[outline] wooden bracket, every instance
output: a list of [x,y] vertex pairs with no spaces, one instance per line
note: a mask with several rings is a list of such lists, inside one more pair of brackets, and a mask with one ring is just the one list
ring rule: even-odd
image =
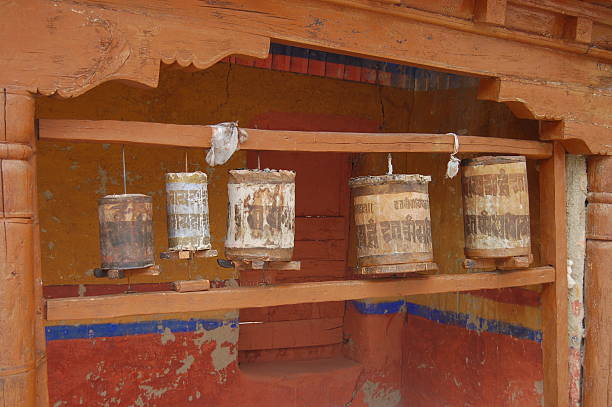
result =
[[500,270],[505,270],[524,269],[528,268],[533,261],[533,255],[529,254],[528,256],[518,256],[499,258],[482,258],[472,259],[468,258],[464,260],[463,265],[464,269],[475,269],[487,271]]
[[206,291],[210,289],[210,280],[200,279],[202,280],[185,280],[177,281],[173,282],[173,287],[174,291],[181,292],[187,292]]
[[209,249],[207,250],[199,250],[191,251],[187,250],[179,251],[169,251],[160,253],[160,259],[173,259],[188,260],[194,258],[209,258],[218,256],[218,251],[213,249]]
[[421,262],[419,263],[411,263],[388,265],[381,265],[362,267],[358,267],[356,270],[356,274],[365,277],[363,278],[376,277],[398,277],[405,276],[406,273],[413,273],[434,271],[438,270],[437,264],[433,262]]
[[160,270],[159,265],[154,265],[147,267],[143,268],[129,269],[94,269],[94,276],[98,278],[121,279],[126,278],[126,272],[133,276],[139,275],[156,276],[160,274]]
[[235,260],[231,262],[236,270],[301,270],[301,261],[274,261],[252,260]]

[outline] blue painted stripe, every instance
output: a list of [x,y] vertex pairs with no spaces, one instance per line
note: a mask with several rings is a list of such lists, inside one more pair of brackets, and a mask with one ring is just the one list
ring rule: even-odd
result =
[[[471,316],[467,314],[450,311],[444,311],[413,303],[400,300],[391,302],[371,303],[360,301],[350,301],[360,313],[371,315],[382,315],[403,312],[442,324],[457,326],[473,331],[494,333],[508,335],[520,339],[525,339],[541,343],[543,332],[501,321]],[[174,333],[193,332],[202,329],[209,331],[225,326],[233,328],[238,328],[238,320],[219,320],[195,319],[183,320],[171,319],[125,323],[46,326],[46,341],[91,338],[125,336],[152,334],[161,334],[167,329]]]
[[45,328],[47,341],[88,338],[109,337],[138,335],[149,334],[161,334],[167,329],[174,333],[189,332],[193,332],[202,329],[209,331],[225,326],[233,328],[238,328],[238,320],[218,320],[196,319],[182,320],[170,319],[164,320],[145,321],[130,323],[111,323],[101,324],[67,325],[49,326]]
[[521,339],[525,339],[541,343],[542,341],[542,331],[536,330],[502,321],[471,316],[467,314],[450,311],[444,311],[418,304],[400,300],[394,302],[372,303],[368,303],[360,301],[352,301],[352,303],[359,312],[363,314],[369,314],[382,315],[405,311],[409,314],[442,324],[457,326],[473,331],[493,333],[506,335]]
[[359,312],[363,314],[375,314],[379,315],[396,313],[406,311],[405,307],[406,303],[403,299],[398,301],[390,302],[370,303],[362,301],[352,301],[352,303]]

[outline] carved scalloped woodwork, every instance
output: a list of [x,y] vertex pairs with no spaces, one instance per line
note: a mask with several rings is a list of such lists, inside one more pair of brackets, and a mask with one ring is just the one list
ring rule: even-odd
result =
[[88,6],[74,2],[25,0],[18,2],[8,2],[0,5],[0,41],[2,53],[0,60],[0,83],[9,89],[18,89],[46,95],[56,94],[62,97],[76,96],[108,80],[117,79],[135,82],[149,86],[157,86],[161,61],[167,64],[176,63],[184,67],[192,65],[198,69],[205,69],[226,56],[236,54],[265,58],[269,49],[269,37],[235,32],[218,28],[207,28],[204,23],[197,26],[176,19],[152,17],[144,10],[140,13],[127,13],[100,6]]
[[565,85],[549,85],[529,83],[522,81],[491,79],[481,79],[478,97],[480,99],[506,103],[518,118],[541,120],[540,137],[545,140],[561,140],[567,151],[574,154],[591,154],[612,155],[612,95],[609,91],[592,89],[586,91],[582,89],[578,90]]

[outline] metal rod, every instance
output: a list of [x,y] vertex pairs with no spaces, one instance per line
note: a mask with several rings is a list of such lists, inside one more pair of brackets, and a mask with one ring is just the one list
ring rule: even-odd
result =
[[123,178],[123,184],[124,194],[127,194],[126,177],[126,172],[125,153],[125,145],[122,145],[122,158]]

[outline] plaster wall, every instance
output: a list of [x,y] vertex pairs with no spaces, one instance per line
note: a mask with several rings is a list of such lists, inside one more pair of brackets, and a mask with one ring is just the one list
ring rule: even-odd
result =
[[584,281],[586,246],[586,210],[587,188],[587,173],[586,156],[566,155],[566,193],[567,215],[568,285],[568,321],[569,333],[570,405],[576,407],[581,406],[582,369],[584,348]]

